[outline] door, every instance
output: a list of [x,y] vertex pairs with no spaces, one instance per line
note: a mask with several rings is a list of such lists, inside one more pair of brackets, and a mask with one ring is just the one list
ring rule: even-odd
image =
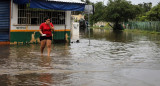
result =
[[10,0],[0,0],[0,41],[9,41],[9,37],[10,23]]

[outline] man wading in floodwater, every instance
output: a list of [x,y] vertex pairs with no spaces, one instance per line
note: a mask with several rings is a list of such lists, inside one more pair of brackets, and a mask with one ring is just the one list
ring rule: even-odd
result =
[[40,31],[39,31],[41,35],[40,37],[41,45],[41,55],[43,55],[43,51],[46,45],[47,45],[48,55],[49,56],[50,56],[51,48],[52,36],[52,32],[54,29],[54,27],[52,23],[51,24],[50,19],[48,16],[46,19],[45,17],[45,22],[43,23],[41,23],[40,27]]

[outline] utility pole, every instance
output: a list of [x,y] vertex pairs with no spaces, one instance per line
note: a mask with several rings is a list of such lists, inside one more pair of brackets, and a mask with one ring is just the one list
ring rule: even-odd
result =
[[89,36],[89,47],[90,45],[90,23],[89,12],[88,15],[88,24]]
[[89,34],[89,47],[91,43],[90,40],[90,18],[89,18],[91,13],[92,15],[94,11],[94,9],[93,5],[86,5],[85,7],[85,11],[84,11],[87,15],[88,13],[88,23],[87,27],[89,32],[88,36]]

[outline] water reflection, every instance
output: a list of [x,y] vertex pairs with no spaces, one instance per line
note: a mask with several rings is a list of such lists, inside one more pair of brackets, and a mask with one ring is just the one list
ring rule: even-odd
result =
[[51,65],[51,57],[49,56],[41,56],[41,60],[40,63],[41,67],[50,67]]
[[1,86],[58,86],[56,85],[60,86],[70,84],[69,82],[71,81],[64,81],[66,80],[70,77],[67,76],[67,74],[56,73],[54,74],[46,73],[42,73],[40,74],[24,74],[12,76],[10,75],[1,75],[0,78],[1,76],[0,80]]
[[8,78],[9,78],[7,74],[3,74],[5,75],[0,75],[0,81],[1,85],[6,86],[10,85],[12,83],[10,83]]
[[100,39],[104,38],[109,41],[114,42],[132,42],[133,39],[132,34],[133,33],[129,33],[122,31],[117,31],[119,30],[115,31],[102,29],[94,29],[94,32],[92,33],[94,33],[92,37],[96,39]]
[[160,82],[156,82],[160,80],[159,72],[160,74],[160,45],[158,42],[160,38],[159,35],[139,34],[135,33],[123,32],[116,32],[108,31],[100,29],[94,29],[91,34],[91,44],[92,45],[88,46],[88,38],[82,36],[79,43],[73,43],[69,45],[67,44],[56,44],[52,45],[51,57],[47,57],[47,52],[46,48],[44,54],[45,55],[41,56],[40,51],[40,44],[20,45],[0,46],[0,50],[3,50],[0,54],[0,82],[2,86],[137,86],[159,86]]
[[10,53],[10,45],[0,45],[0,65],[5,64],[5,59],[6,61],[9,57]]

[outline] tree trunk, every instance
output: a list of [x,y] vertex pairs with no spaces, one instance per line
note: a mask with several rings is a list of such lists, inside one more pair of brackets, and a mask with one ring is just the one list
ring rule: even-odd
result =
[[113,31],[114,30],[123,30],[123,28],[121,24],[120,25],[118,21],[116,21],[114,25]]

